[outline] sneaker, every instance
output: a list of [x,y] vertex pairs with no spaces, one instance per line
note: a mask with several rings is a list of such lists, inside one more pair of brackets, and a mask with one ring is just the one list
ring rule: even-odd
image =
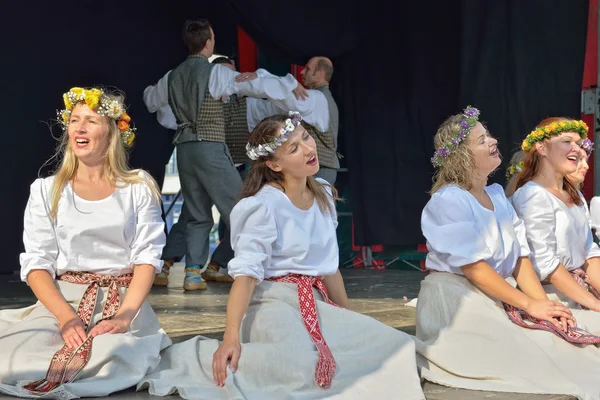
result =
[[203,290],[207,290],[207,284],[203,279],[201,275],[201,268],[198,266],[189,266],[185,268],[185,276],[184,280],[183,289],[186,291]]
[[153,286],[168,286],[168,281],[169,283],[168,277],[170,270],[174,263],[173,260],[166,260],[163,265],[162,270],[159,274],[155,275]]
[[227,274],[227,270],[222,268],[217,264],[213,262],[210,262],[206,270],[201,274],[202,278],[206,281],[228,282],[232,282],[235,280]]

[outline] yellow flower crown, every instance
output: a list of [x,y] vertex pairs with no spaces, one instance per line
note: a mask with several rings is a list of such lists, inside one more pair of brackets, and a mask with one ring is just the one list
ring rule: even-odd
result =
[[506,172],[506,177],[507,181],[511,179],[514,175],[519,173],[523,171],[524,166],[524,162],[522,159],[521,161],[515,164],[510,164]]
[[528,135],[522,143],[521,148],[524,152],[528,152],[533,149],[534,144],[552,136],[556,136],[564,132],[575,132],[580,135],[581,139],[585,139],[587,137],[588,127],[583,121],[579,120],[579,121],[572,120],[566,121],[567,120],[555,122],[541,127],[538,127]]
[[118,128],[121,132],[124,145],[129,146],[134,142],[136,128],[130,127],[131,118],[125,111],[125,107],[119,100],[113,99],[104,94],[102,90],[95,88],[89,89],[85,89],[78,87],[73,87],[68,92],[63,94],[63,100],[66,108],[58,112],[60,122],[66,131],[70,120],[70,116],[73,109],[78,103],[84,103],[91,109],[97,113],[115,120]]

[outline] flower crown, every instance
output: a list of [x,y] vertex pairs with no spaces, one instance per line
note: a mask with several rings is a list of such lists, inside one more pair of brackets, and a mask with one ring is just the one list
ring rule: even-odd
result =
[[284,127],[280,130],[280,134],[271,141],[257,146],[252,146],[247,142],[246,149],[246,155],[252,160],[256,160],[262,156],[266,156],[275,152],[276,148],[282,145],[286,141],[288,140],[289,134],[295,130],[300,125],[302,118],[299,112],[295,111],[290,111],[289,114],[290,118],[285,121]]
[[437,148],[431,161],[434,167],[438,168],[442,166],[446,158],[455,152],[461,142],[464,141],[478,120],[480,113],[480,111],[476,108],[469,106],[463,111],[462,115],[464,118],[459,125],[459,130],[455,136],[449,142],[438,148]]
[[522,160],[515,164],[510,164],[506,172],[506,177],[507,181],[509,180],[515,175],[523,171],[524,165],[524,161]]
[[579,134],[582,139],[587,138],[588,127],[583,121],[570,120],[566,121],[561,121],[552,123],[544,126],[538,127],[528,135],[522,143],[521,148],[523,151],[528,152],[532,150],[536,142],[540,142],[546,139],[560,134],[564,132],[575,132]]
[[95,88],[89,89],[85,89],[78,87],[73,87],[68,92],[63,94],[63,98],[65,109],[58,111],[59,120],[65,131],[68,127],[72,110],[79,103],[84,103],[91,109],[97,113],[115,120],[118,128],[121,132],[124,145],[129,146],[134,142],[136,129],[130,126],[131,117],[125,111],[125,106],[118,100],[109,98],[102,90]]
[[585,138],[587,139],[583,139],[580,146],[586,152],[588,159],[594,149],[594,142],[593,142],[589,139]]

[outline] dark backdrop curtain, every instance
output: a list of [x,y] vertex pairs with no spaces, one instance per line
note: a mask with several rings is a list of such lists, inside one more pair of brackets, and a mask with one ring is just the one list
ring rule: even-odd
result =
[[[345,154],[351,185],[351,198],[356,244],[415,245],[423,241],[420,232],[420,214],[428,196],[433,170],[429,162],[433,149],[432,139],[437,127],[447,116],[460,112],[468,103],[481,108],[483,120],[500,140],[502,151],[507,160],[525,135],[543,117],[553,115],[578,116],[584,57],[588,1],[578,0],[571,2],[542,0],[489,2],[475,0],[418,2],[393,3],[375,0],[358,2],[304,1],[302,7],[286,14],[284,26],[275,22],[275,15],[282,15],[289,5],[274,1],[267,6],[265,1],[229,0],[241,25],[260,46],[266,46],[295,63],[304,63],[310,56],[323,55],[333,58],[335,68],[332,89],[341,111],[341,152]],[[504,184],[503,170],[491,179]]]
[[[0,273],[19,270],[18,257],[23,248],[22,243],[23,214],[29,193],[29,186],[38,175],[39,168],[52,154],[56,142],[46,124],[56,117],[56,110],[62,108],[62,94],[72,87],[99,85],[116,87],[124,91],[133,121],[138,130],[135,145],[130,160],[133,166],[144,168],[157,178],[163,173],[169,150],[168,132],[158,125],[155,115],[148,113],[142,99],[142,94],[145,87],[154,83],[188,54],[181,40],[181,29],[185,19],[198,16],[210,18],[218,34],[216,50],[228,54],[236,50],[236,26],[227,8],[214,1],[169,1],[163,0],[108,2],[75,0],[67,3],[60,3],[35,0],[24,6],[11,5],[0,12],[0,64],[2,68],[2,89],[1,98],[3,168],[0,173],[3,190],[0,206],[2,226],[0,233],[0,251],[5,261],[0,266]],[[45,177],[53,166],[51,166],[40,171]],[[53,135],[58,136],[60,131],[54,128]]]
[[[581,91],[584,65],[588,9],[588,1],[532,0],[527,1],[511,0],[497,2],[463,0],[463,26],[461,68],[461,83],[460,104],[465,105],[470,103],[481,108],[483,119],[492,133],[499,138],[501,152],[505,157],[504,167],[514,152],[520,150],[520,144],[524,138],[542,119],[552,116],[564,116],[579,118],[581,111]],[[504,168],[492,177],[493,181],[504,184]]]
[[[55,143],[45,122],[55,117],[55,110],[62,107],[60,95],[72,86],[109,85],[123,89],[139,134],[131,164],[156,172],[164,168],[166,139],[154,116],[147,113],[142,101],[143,88],[155,82],[186,56],[179,32],[186,17],[208,16],[215,28],[218,53],[235,54],[236,24],[240,24],[260,46],[292,63],[302,64],[313,55],[326,55],[336,63],[332,89],[341,110],[341,151],[349,171],[357,244],[411,245],[421,242],[419,220],[431,181],[432,135],[444,118],[470,104],[478,106],[491,131],[499,137],[506,159],[522,138],[541,118],[551,115],[578,116],[587,18],[587,1],[535,0],[524,1],[482,2],[477,0],[417,2],[306,0],[298,5],[277,0],[179,1],[154,0],[107,3],[78,0],[59,5],[39,0],[27,3],[27,7],[10,7],[0,14],[0,36],[3,89],[0,99],[3,121],[4,167],[0,173],[4,190],[1,202],[3,228],[0,235],[0,249],[6,262],[0,265],[0,272],[18,270],[23,213],[31,182],[37,177],[40,166],[50,157]],[[501,172],[493,180],[503,181]]]

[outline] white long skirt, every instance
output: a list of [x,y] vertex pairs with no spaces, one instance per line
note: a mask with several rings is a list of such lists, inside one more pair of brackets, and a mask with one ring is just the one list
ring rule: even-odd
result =
[[[417,307],[416,346],[421,377],[429,381],[451,387],[488,391],[540,394],[555,394],[572,395],[585,400],[600,399],[600,349],[593,345],[573,345],[549,332],[519,327],[509,320],[501,304],[481,292],[464,277],[456,274],[436,272],[430,274],[422,281]],[[600,314],[574,309],[573,313],[578,322],[578,326],[593,333],[597,331]],[[514,279],[508,278],[508,282],[515,286]]]
[[228,399],[266,400],[338,398],[351,399],[391,399],[418,400],[425,399],[417,372],[414,343],[409,336],[369,317],[330,305],[314,290],[319,320],[323,335],[337,363],[337,369],[330,387],[326,389],[316,386],[314,376],[318,353],[302,321],[298,302],[297,285],[266,281],[257,286],[241,327],[241,355],[235,375],[228,367],[225,387],[217,387],[213,379],[213,355],[221,342],[201,337],[197,337],[170,347],[163,352],[160,365],[141,382],[139,389],[148,387],[150,394],[164,396],[178,392],[184,399],[205,399],[209,400]]
[[[146,301],[131,324],[127,332],[122,334],[107,334],[96,337],[93,341],[90,360],[74,382],[63,385],[43,396],[49,398],[68,399],[80,397],[99,397],[135,386],[147,373],[158,365],[160,360],[160,351],[169,346],[171,341],[162,329],[150,305]],[[53,355],[64,346],[57,319],[38,301],[35,305],[21,309],[0,311],[0,392],[17,397],[35,397],[22,387],[31,382],[45,377]],[[73,284],[57,280],[57,287],[70,305],[76,310],[87,285]],[[94,325],[100,319],[108,288],[100,288],[93,321]],[[121,299],[127,290],[120,287]]]

